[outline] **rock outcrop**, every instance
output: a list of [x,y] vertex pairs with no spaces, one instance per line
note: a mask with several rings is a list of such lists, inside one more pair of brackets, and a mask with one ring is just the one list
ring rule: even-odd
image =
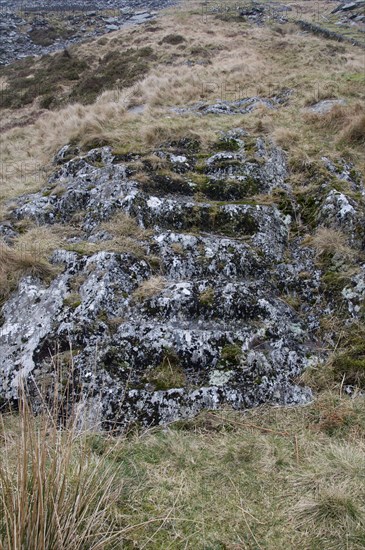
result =
[[[315,263],[313,250],[303,244],[303,237],[288,238],[302,208],[293,195],[284,152],[266,139],[249,137],[243,130],[236,129],[220,137],[215,150],[208,154],[199,153],[199,144],[188,139],[165,146],[154,153],[164,164],[164,170],[152,169],[150,160],[140,155],[123,156],[107,147],[83,153],[67,145],[55,156],[55,170],[45,190],[19,198],[1,232],[11,244],[20,219],[43,226],[72,226],[76,234],[65,238],[65,248],[54,252],[51,261],[58,266],[58,275],[49,283],[28,276],[22,279],[18,289],[4,305],[2,313],[0,365],[0,397],[17,401],[20,382],[25,379],[35,407],[42,407],[42,400],[53,397],[57,381],[59,392],[67,394],[70,406],[77,403],[85,423],[122,430],[134,423],[146,426],[166,423],[198,413],[201,409],[228,406],[240,409],[264,403],[299,404],[311,400],[311,391],[295,382],[309,363],[321,360],[316,334],[322,310],[331,311],[332,297],[322,291],[321,273]],[[333,189],[332,180],[340,181],[340,172],[325,158],[326,181],[313,207],[319,223],[347,231],[355,247],[363,247],[363,218],[354,200]],[[121,213],[134,219],[144,231],[134,237],[143,252],[111,250],[108,245],[114,237],[100,225]],[[342,299],[347,305],[349,318],[356,316],[365,285],[358,273],[343,291]],[[133,166],[136,161],[143,166],[145,178],[139,178]],[[83,245],[97,244],[97,252],[82,251]],[[293,307],[293,296],[300,305]]]
[[132,0],[122,7],[119,0],[103,0],[96,3],[90,0],[66,1],[42,1],[29,0],[25,2],[16,0],[1,0],[0,5],[0,35],[1,39],[0,54],[0,65],[6,65],[24,57],[43,55],[63,49],[77,43],[85,41],[119,29],[126,25],[143,23],[154,18],[159,10],[173,4],[171,0],[148,1]]

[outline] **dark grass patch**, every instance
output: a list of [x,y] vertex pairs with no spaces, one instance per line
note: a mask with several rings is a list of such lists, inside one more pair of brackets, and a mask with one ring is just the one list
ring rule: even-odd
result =
[[33,102],[36,98],[40,97],[41,103],[47,100],[47,108],[60,103],[59,99],[59,95],[61,84],[67,83],[71,83],[79,78],[79,77],[89,66],[86,60],[82,60],[70,54],[67,49],[62,52],[52,56],[48,55],[43,58],[40,63],[35,59],[31,58],[15,63],[11,66],[0,70],[0,76],[5,75],[8,79],[8,87],[3,90],[0,99],[0,108],[20,108]]
[[[8,83],[7,87],[2,90],[0,98],[0,108],[20,108],[32,103],[35,99],[40,98],[40,107],[49,109],[64,105],[71,101],[89,104],[93,102],[100,93],[116,86],[122,88],[131,86],[149,70],[149,62],[155,58],[152,48],[147,47],[139,49],[116,50],[107,54],[104,58],[100,59],[96,67],[92,65],[93,59],[80,58],[74,53],[70,53],[68,49],[54,55],[46,55],[40,59],[30,58],[17,62],[7,67],[0,68],[0,76],[6,77]],[[65,84],[69,91],[64,91]]]
[[163,44],[178,45],[183,43],[187,41],[185,39],[182,35],[176,34],[170,34],[168,35],[167,35],[162,39],[160,43]]
[[85,104],[92,103],[100,93],[117,85],[121,88],[129,87],[147,73],[149,68],[149,62],[155,58],[152,48],[146,47],[147,48],[135,49],[131,48],[125,51],[114,51],[107,54],[100,62],[96,70],[84,74],[71,93],[70,98]]
[[28,35],[34,44],[42,46],[47,46],[51,45],[59,38],[66,39],[70,37],[75,33],[70,29],[64,29],[60,28],[58,29],[52,26],[48,26],[46,27],[36,27],[29,31]]
[[343,350],[337,353],[332,363],[336,381],[362,388],[365,388],[365,327],[362,323],[351,327],[343,341]]

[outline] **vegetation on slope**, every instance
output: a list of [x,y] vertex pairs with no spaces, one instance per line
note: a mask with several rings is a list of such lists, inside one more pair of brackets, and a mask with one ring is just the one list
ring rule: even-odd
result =
[[[314,404],[301,409],[261,409],[241,414],[228,411],[202,414],[196,419],[114,440],[102,434],[77,433],[74,426],[59,432],[47,419],[33,418],[25,408],[17,417],[4,415],[1,435],[0,488],[0,548],[128,548],[275,549],[281,546],[320,549],[363,549],[365,528],[364,449],[365,421],[363,397],[355,394],[365,386],[363,323],[345,328],[339,315],[322,319],[323,329],[337,337],[328,342],[329,362],[306,373],[304,380],[318,391]],[[321,176],[319,159],[324,155],[353,162],[357,169],[364,172],[365,115],[363,50],[303,33],[294,24],[255,26],[239,19],[212,14],[203,17],[199,7],[189,6],[159,18],[157,23],[113,33],[95,43],[80,45],[46,58],[19,62],[1,71],[3,120],[1,206],[5,212],[7,200],[42,187],[56,150],[69,141],[84,148],[110,143],[116,154],[142,153],[147,157],[163,142],[188,136],[201,139],[204,154],[216,141],[217,131],[241,125],[255,135],[271,135],[288,153],[295,196],[303,207],[302,224],[295,229],[302,235],[307,233],[320,265],[325,267],[324,290],[336,296],[347,275],[329,270],[335,253],[343,256],[348,269],[357,258],[342,233],[319,232],[314,224],[313,197],[320,192]],[[13,289],[22,274],[52,275],[46,259],[72,229],[26,227],[13,250],[2,244],[0,281],[3,299]],[[260,108],[244,117],[200,117],[178,114],[171,108],[201,101],[233,100],[252,95],[273,96],[289,88],[292,92],[290,101],[279,109]],[[119,218],[113,250],[131,249],[135,227],[127,220]],[[347,102],[320,116],[306,110],[318,101],[331,98]],[[164,282],[157,276],[152,285],[140,288],[134,299],[148,295]],[[172,361],[166,361],[151,377],[159,382]],[[354,397],[343,396],[343,384],[355,385]],[[215,298],[206,290],[200,301],[208,304]],[[34,256],[31,246],[41,252]],[[108,538],[117,532],[117,540]]]
[[7,550],[118,548],[171,548],[273,550],[298,546],[316,549],[359,549],[364,547],[365,520],[364,447],[365,426],[364,397],[352,399],[327,390],[312,405],[299,408],[262,408],[242,414],[226,411],[205,413],[192,420],[179,422],[166,429],[160,428],[116,438],[101,433],[78,431],[76,422],[59,432],[54,421],[55,417],[34,418],[24,406],[18,417],[4,415],[1,428],[0,471],[0,548]]

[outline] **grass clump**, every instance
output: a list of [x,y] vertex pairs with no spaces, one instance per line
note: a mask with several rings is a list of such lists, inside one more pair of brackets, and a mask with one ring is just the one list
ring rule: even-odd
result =
[[198,298],[199,302],[202,306],[211,307],[213,305],[215,297],[215,292],[213,288],[209,287],[202,292],[200,293]]
[[301,499],[294,512],[300,527],[310,528],[315,529],[318,539],[322,538],[327,539],[328,525],[332,524],[333,531],[336,532],[338,537],[347,532],[352,524],[352,529],[356,529],[356,525],[359,521],[363,523],[363,515],[361,510],[351,495],[337,487],[332,487],[321,491],[313,497],[308,499]]
[[76,428],[76,423],[63,430],[58,430],[52,414],[36,418],[32,414],[26,402],[22,400],[18,417],[10,417],[2,416],[0,424],[0,432],[2,441],[0,467],[0,549],[5,550],[71,550],[116,548],[115,543],[117,539],[121,540],[121,534],[116,532],[116,524],[115,507],[121,491],[121,484],[116,482],[118,468],[108,462],[107,455],[102,457],[92,453],[84,438]]
[[364,389],[365,387],[365,326],[362,324],[355,324],[348,331],[343,340],[341,345],[342,349],[337,352],[333,358],[332,365],[336,381],[339,382],[352,385]]
[[162,39],[161,44],[178,45],[183,43],[187,41],[185,39],[182,35],[176,34],[171,34],[167,35]]
[[319,227],[316,231],[311,243],[315,249],[318,256],[322,256],[328,253],[333,254],[339,250],[343,250],[346,245],[346,239],[345,235],[341,232],[337,230],[323,227]]
[[331,130],[337,134],[336,140],[338,144],[346,145],[346,147],[353,146],[357,147],[362,146],[365,142],[365,117],[363,104],[359,103],[355,103],[348,106],[337,105],[328,112],[322,115],[313,114],[306,117],[307,121],[312,123],[317,128]]
[[343,299],[341,294],[346,285],[348,285],[351,279],[351,271],[338,271],[334,269],[330,269],[323,274],[321,279],[323,288],[329,297],[333,296],[337,298]]
[[[347,326],[343,327],[343,323],[340,318],[330,319],[323,318],[322,321],[324,330],[329,334],[333,334],[337,346],[327,361],[309,369],[302,374],[302,381],[318,391],[322,391],[330,388],[342,392],[344,386],[351,386],[355,389],[363,390],[365,387],[365,327],[363,323],[359,321],[354,322]],[[332,424],[333,417],[329,422],[330,427]],[[334,413],[334,418],[337,418],[337,413]]]
[[242,347],[238,344],[227,344],[222,348],[221,357],[221,361],[226,365],[237,365],[239,362],[242,355]]
[[161,292],[166,286],[166,282],[164,278],[160,276],[154,276],[142,282],[133,293],[134,299],[138,301],[143,301],[153,297]]
[[36,247],[32,248],[27,246],[22,246],[21,242],[12,247],[8,246],[5,242],[0,242],[0,303],[7,299],[11,293],[15,290],[21,278],[27,275],[31,275],[44,280],[49,280],[56,272],[55,268],[48,262]]
[[316,258],[322,262],[327,263],[336,255],[338,257],[349,260],[353,255],[353,250],[349,247],[347,238],[343,232],[338,230],[321,226],[317,228],[313,236],[309,238],[306,242],[312,246],[315,250]]
[[346,144],[365,145],[365,114],[359,114],[351,119],[343,129],[339,137],[340,141]]
[[72,309],[76,309],[81,303],[82,302],[81,297],[78,293],[74,293],[73,291],[68,297],[64,299],[64,305],[69,307]]

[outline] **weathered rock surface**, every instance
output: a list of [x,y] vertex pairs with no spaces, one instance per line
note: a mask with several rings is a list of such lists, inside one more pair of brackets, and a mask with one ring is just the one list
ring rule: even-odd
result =
[[322,100],[310,106],[307,110],[318,114],[325,114],[332,110],[334,107],[338,106],[342,106],[346,105],[346,101],[342,99],[325,99],[327,100]]
[[174,112],[181,114],[192,113],[198,115],[230,115],[245,114],[251,112],[260,106],[264,106],[270,109],[285,103],[290,95],[290,90],[286,90],[280,95],[268,98],[258,96],[241,98],[237,100],[230,100],[218,99],[213,103],[201,101],[188,107],[174,108]]
[[[70,224],[77,228],[78,238],[65,240],[65,250],[56,250],[51,260],[61,270],[50,284],[27,276],[3,307],[0,340],[0,396],[4,399],[17,400],[20,380],[26,379],[35,407],[41,406],[38,388],[51,397],[56,380],[67,389],[69,399],[79,404],[82,417],[87,424],[124,429],[135,422],[144,425],[162,424],[193,415],[205,408],[215,409],[227,405],[240,409],[264,403],[299,404],[311,400],[311,391],[294,382],[314,355],[320,360],[315,334],[323,307],[330,312],[332,305],[321,292],[321,273],[315,264],[313,251],[302,244],[302,238],[288,239],[295,219],[274,201],[275,192],[294,202],[284,153],[272,143],[262,138],[254,140],[238,129],[220,138],[218,152],[197,157],[190,145],[171,146],[154,153],[169,164],[172,176],[160,176],[144,161],[150,181],[141,183],[134,179],[133,166],[106,147],[81,155],[77,149],[65,147],[55,156],[55,170],[46,188],[32,195],[20,197],[0,230],[11,243],[19,220],[31,220],[39,225]],[[359,249],[363,246],[363,218],[355,201],[325,185],[317,212],[319,223],[344,229]],[[108,252],[109,233],[100,230],[100,224],[121,211],[152,232],[142,243],[146,254]],[[358,274],[342,292],[350,317],[357,316],[365,288],[363,274]],[[71,251],[75,242],[96,242],[105,249],[89,255]],[[238,201],[227,197],[227,181],[233,181],[240,193]],[[327,158],[328,181],[340,178]],[[262,204],[252,196],[257,193],[273,199]],[[291,306],[293,295],[301,304],[299,308]]]

